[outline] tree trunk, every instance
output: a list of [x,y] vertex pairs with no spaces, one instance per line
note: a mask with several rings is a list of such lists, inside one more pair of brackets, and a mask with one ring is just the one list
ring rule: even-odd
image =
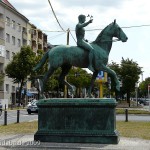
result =
[[130,91],[127,91],[127,102],[129,105],[130,108]]
[[18,107],[20,107],[21,101],[22,89],[23,85],[23,81],[21,81],[21,84],[19,90],[19,94],[18,98],[19,104],[18,102]]

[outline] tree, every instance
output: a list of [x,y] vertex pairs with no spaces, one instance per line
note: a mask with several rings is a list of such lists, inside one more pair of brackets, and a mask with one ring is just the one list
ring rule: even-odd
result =
[[4,74],[2,73],[0,73],[0,86],[3,84],[4,80]]
[[[135,85],[138,81],[139,80],[139,76],[142,72],[141,70],[142,68],[136,63],[138,62],[134,62],[131,58],[131,61],[128,57],[126,60],[123,58],[122,57],[121,63],[120,65],[114,62],[113,62],[107,66],[111,67],[110,68],[114,70],[119,78],[119,79],[122,83],[122,85],[121,90],[122,94],[127,94],[127,101],[129,104],[129,108],[130,106],[130,96],[131,92],[135,91]],[[115,84],[113,80],[112,81],[112,86],[111,86],[113,91],[115,88]]]
[[21,48],[20,52],[16,53],[13,57],[13,60],[9,62],[5,69],[6,75],[11,78],[12,78],[14,83],[20,83],[19,94],[19,105],[20,107],[21,98],[21,94],[23,86],[26,81],[28,75],[30,75],[35,64],[35,55],[34,53],[29,46],[25,46]]
[[148,95],[148,85],[150,85],[150,77],[149,77],[144,80],[146,81],[141,82],[139,86],[140,91],[142,96],[145,97]]
[[129,104],[129,108],[130,106],[130,97],[131,91],[132,93],[135,89],[135,86],[139,79],[139,76],[142,72],[141,67],[139,67],[139,65],[131,59],[131,61],[128,57],[126,60],[123,58],[122,57],[120,68],[120,73],[123,87],[122,85],[122,88],[123,92],[127,94],[127,101]]
[[67,76],[67,81],[71,84],[75,86],[77,88],[76,93],[77,97],[80,97],[81,89],[82,88],[86,88],[90,85],[91,75],[89,74],[84,70],[80,68],[72,68]]

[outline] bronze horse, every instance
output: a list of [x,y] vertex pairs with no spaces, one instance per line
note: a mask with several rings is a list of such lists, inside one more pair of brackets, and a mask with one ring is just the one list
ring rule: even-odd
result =
[[[73,86],[66,81],[65,82],[65,77],[68,73],[72,66],[83,68],[87,68],[89,63],[88,61],[89,61],[88,57],[89,53],[83,49],[77,46],[72,46],[61,45],[54,47],[46,52],[39,63],[35,66],[33,70],[35,71],[41,68],[48,58],[48,70],[40,81],[39,85],[40,93],[40,97],[44,99],[44,93],[43,95],[44,88],[44,84],[57,68],[60,67],[62,68],[62,71],[59,77],[59,82],[62,82],[68,86],[71,90],[73,93]],[[93,65],[95,70],[92,77],[90,86],[88,92],[88,96],[91,97],[91,91],[96,78],[99,71],[102,70],[108,73],[113,77],[116,84],[116,88],[119,92],[120,86],[119,81],[115,72],[108,67],[107,66],[109,54],[112,46],[113,38],[114,37],[119,38],[117,39],[123,41],[121,42],[126,42],[128,38],[121,28],[120,28],[116,22],[115,20],[114,22],[105,27],[98,36],[95,41],[94,40],[91,44],[94,49],[94,54]]]

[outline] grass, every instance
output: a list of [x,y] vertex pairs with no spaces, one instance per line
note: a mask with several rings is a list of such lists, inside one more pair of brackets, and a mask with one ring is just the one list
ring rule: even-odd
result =
[[32,121],[34,122],[24,122],[20,123],[10,124],[6,126],[2,125],[0,127],[0,133],[3,134],[20,134],[29,133],[27,134],[31,133],[35,133],[36,132],[38,128],[38,124],[37,121]]
[[143,139],[150,140],[150,122],[128,122],[118,121],[117,124],[117,128],[121,135],[121,136],[126,137],[135,138],[139,138]]
[[[150,122],[129,122],[117,121],[117,129],[121,135],[123,137],[138,138],[150,140]],[[37,131],[38,127],[37,121],[32,121],[34,122],[26,122],[20,123],[10,124],[6,126],[1,125],[0,128],[0,133],[3,134],[33,134]]]
[[[149,111],[141,110],[132,110],[128,109],[128,114],[135,114],[139,115],[137,114],[146,115],[150,115],[150,112]],[[125,114],[125,109],[121,109],[117,108],[116,111],[117,114]]]

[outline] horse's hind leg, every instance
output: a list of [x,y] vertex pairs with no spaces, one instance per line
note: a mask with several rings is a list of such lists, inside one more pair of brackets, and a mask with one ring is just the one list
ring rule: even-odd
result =
[[73,94],[74,91],[73,86],[66,81],[65,82],[65,77],[68,73],[72,66],[70,65],[64,65],[60,68],[62,68],[62,71],[59,77],[59,82],[64,84],[70,89]]
[[98,72],[99,71],[95,71],[93,74],[90,85],[88,92],[88,97],[92,98],[90,97],[92,97],[91,94],[92,89],[94,85],[94,83],[96,79]]

